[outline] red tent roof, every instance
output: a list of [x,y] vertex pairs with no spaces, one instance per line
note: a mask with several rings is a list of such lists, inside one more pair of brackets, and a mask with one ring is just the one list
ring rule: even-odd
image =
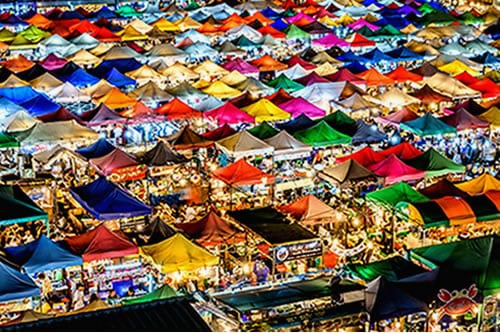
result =
[[338,82],[345,81],[349,82],[353,84],[364,84],[367,82],[366,81],[357,75],[354,74],[347,69],[345,68],[341,68],[340,70],[334,73],[327,76],[325,77],[329,80],[333,82]]
[[283,89],[281,87],[279,90],[272,94],[265,97],[267,99],[276,105],[282,104],[289,101],[293,99],[293,96],[292,96],[287,92]]
[[492,81],[492,80],[488,78],[484,78],[468,86],[471,88],[477,90],[481,92],[483,98],[495,98],[499,96],[500,96],[500,86],[499,86]]
[[447,124],[454,127],[458,130],[462,130],[480,128],[488,128],[490,124],[489,123],[478,118],[474,116],[467,111],[463,108],[461,108],[454,113],[448,116],[442,117],[441,120]]
[[280,210],[291,215],[291,216],[305,224],[314,224],[323,222],[323,221],[327,223],[332,222],[333,217],[334,209],[326,204],[322,201],[312,195],[307,195],[287,205],[281,206]]
[[406,164],[402,161],[401,161],[396,155],[392,154],[385,159],[367,168],[379,176],[385,177],[385,184],[391,184],[403,181],[416,180],[425,177],[425,172],[417,169]]
[[467,72],[465,71],[453,77],[468,86],[477,82],[481,80],[479,79],[474,77]]
[[444,102],[448,102],[452,100],[451,98],[436,91],[426,84],[422,87],[422,88],[410,94],[410,95],[420,99],[423,104],[437,103]]
[[445,196],[452,196],[465,198],[469,197],[469,194],[461,190],[452,183],[445,178],[434,184],[419,190],[420,193],[431,199],[436,199],[441,198]]
[[286,34],[276,29],[269,25],[262,27],[257,31],[259,32],[263,35],[269,35],[277,39],[284,39],[286,36]]
[[423,154],[423,152],[419,150],[409,143],[407,142],[403,142],[399,144],[381,151],[379,153],[386,157],[390,156],[392,154],[396,155],[399,158],[403,160],[407,160],[419,156]]
[[234,134],[237,132],[226,123],[224,125],[206,133],[202,134],[203,137],[212,141],[216,141],[224,138]]
[[301,58],[295,55],[294,55],[287,62],[289,67],[291,67],[297,64],[301,65],[304,69],[308,70],[312,70],[316,68],[317,66],[304,60]]
[[379,162],[385,159],[385,156],[375,151],[371,148],[367,146],[367,147],[361,149],[352,154],[348,155],[341,156],[336,158],[336,163],[341,163],[351,159],[366,167]]
[[196,239],[196,241],[204,246],[214,246],[223,243],[229,244],[227,243],[243,242],[246,238],[244,234],[236,230],[227,222],[223,219],[212,209],[206,216],[197,221],[186,223],[178,223],[174,225],[178,228],[181,229],[191,236]]
[[111,231],[102,224],[100,226],[86,233],[76,236],[67,238],[64,240],[68,245],[71,251],[82,256],[83,260],[87,262],[95,260],[115,258],[136,254],[138,253],[138,247],[133,243],[127,239],[125,235],[120,235]]
[[409,72],[407,69],[399,65],[396,69],[385,75],[388,77],[399,83],[402,82],[412,81],[415,82],[423,80],[423,76],[413,73]]
[[400,110],[392,113],[386,116],[382,116],[377,118],[378,120],[379,121],[383,123],[387,123],[392,125],[399,126],[400,123],[413,120],[418,118],[419,116],[414,112],[405,107],[404,107]]
[[236,186],[245,185],[252,185],[266,183],[274,183],[274,177],[249,164],[246,160],[241,159],[223,168],[218,169],[211,173],[212,177],[221,180],[227,184]]
[[346,41],[350,43],[351,47],[364,47],[375,46],[376,44],[375,42],[356,32],[351,37],[346,39]]
[[174,99],[167,103],[161,106],[155,110],[156,113],[167,116],[168,120],[176,120],[194,118],[202,118],[202,113],[192,108],[177,98]]

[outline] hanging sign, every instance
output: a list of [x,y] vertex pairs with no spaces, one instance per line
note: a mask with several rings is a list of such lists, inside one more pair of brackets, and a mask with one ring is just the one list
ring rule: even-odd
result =
[[306,258],[321,256],[322,254],[322,242],[318,239],[306,242],[302,242],[293,244],[289,244],[281,246],[277,246],[274,250],[275,261],[281,263],[291,260]]
[[113,170],[113,173],[107,178],[114,182],[120,182],[132,180],[136,180],[145,178],[147,170],[147,165],[139,165],[135,166],[120,168]]
[[438,295],[438,299],[445,304],[439,309],[439,318],[442,318],[443,315],[456,316],[460,316],[469,313],[475,316],[478,310],[478,304],[474,299],[478,293],[478,289],[477,289],[475,284],[473,284],[467,289],[449,291],[445,289],[440,289]]

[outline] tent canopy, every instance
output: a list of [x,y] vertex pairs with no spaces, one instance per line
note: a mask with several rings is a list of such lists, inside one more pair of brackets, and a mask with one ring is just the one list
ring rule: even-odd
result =
[[274,177],[249,164],[245,159],[239,159],[239,160],[227,166],[214,171],[211,174],[212,177],[220,180],[229,185],[238,186],[244,185],[265,184],[274,183]]
[[39,220],[48,220],[48,214],[39,207],[38,207],[34,201],[27,196],[19,186],[12,186],[4,185],[0,187],[0,200],[2,207],[7,208],[0,211],[0,225],[4,226],[9,224],[29,222]]

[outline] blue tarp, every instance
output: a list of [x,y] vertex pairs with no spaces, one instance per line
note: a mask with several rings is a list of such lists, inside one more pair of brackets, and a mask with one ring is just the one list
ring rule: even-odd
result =
[[41,94],[36,97],[20,105],[27,110],[30,115],[36,117],[46,115],[55,112],[61,108],[61,106],[53,102],[42,94]]
[[0,97],[4,97],[13,102],[17,104],[21,104],[30,100],[40,95],[32,88],[28,86],[24,86],[22,87],[4,88],[0,88]]
[[77,201],[95,218],[99,220],[108,220],[150,215],[152,213],[152,209],[117,186],[104,178],[100,178],[89,184],[69,189],[70,192]]
[[374,127],[367,125],[363,120],[357,120],[356,125],[357,129],[352,139],[353,143],[364,143],[379,142],[387,139],[387,135],[381,132],[376,126]]
[[5,250],[9,256],[11,256],[16,263],[22,266],[22,267],[28,274],[32,275],[39,272],[47,271],[74,266],[78,266],[83,264],[82,258],[73,254],[51,240],[44,235],[41,236],[41,237],[29,243],[15,247],[7,247]]
[[88,73],[84,70],[80,68],[72,73],[68,76],[62,77],[63,81],[68,81],[76,87],[78,88],[82,88],[90,86],[96,84],[99,80],[98,78]]
[[288,133],[293,134],[297,131],[305,129],[310,127],[314,125],[315,123],[314,121],[307,116],[303,114],[300,115],[300,116],[284,123],[278,124],[277,127],[281,130],[286,130]]
[[31,297],[40,296],[40,289],[33,281],[29,276],[22,273],[2,262],[0,262],[0,281],[2,281],[0,284],[0,302],[4,302],[23,299]]
[[101,157],[108,154],[109,153],[115,149],[115,147],[105,139],[101,138],[92,144],[86,147],[81,148],[76,150],[76,152],[88,159]]
[[120,88],[123,87],[130,85],[135,85],[136,81],[131,78],[126,76],[116,69],[112,68],[107,74],[105,78],[109,83],[115,86]]

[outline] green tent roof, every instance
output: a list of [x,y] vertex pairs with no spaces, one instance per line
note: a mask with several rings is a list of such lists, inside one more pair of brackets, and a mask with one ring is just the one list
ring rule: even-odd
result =
[[431,148],[423,154],[412,159],[404,161],[405,163],[417,169],[425,171],[427,177],[433,177],[442,175],[450,173],[459,173],[465,171],[465,166],[458,164],[447,158],[442,155],[438,152],[432,148]]
[[389,24],[373,32],[369,35],[364,35],[367,37],[372,39],[400,37],[404,37],[405,35],[399,30],[393,26]]
[[401,123],[400,126],[401,129],[409,131],[416,134],[420,136],[425,136],[440,135],[450,133],[456,133],[456,128],[448,125],[442,121],[436,118],[429,113],[427,113],[421,117],[413,120]]
[[33,43],[37,43],[39,42],[43,39],[51,36],[51,34],[40,29],[35,26],[32,25],[18,33],[26,39]]
[[390,281],[395,281],[400,279],[425,272],[427,271],[425,269],[407,260],[400,256],[397,256],[384,260],[367,264],[350,264],[346,267],[360,278],[367,282],[369,282],[380,276],[382,276]]
[[255,47],[259,45],[261,45],[261,43],[258,43],[254,42],[246,37],[245,35],[242,35],[236,39],[231,42],[238,47]]
[[419,10],[423,15],[437,11],[437,9],[436,9],[427,3],[424,3],[423,5],[418,8],[418,12]]
[[315,147],[319,147],[330,146],[341,144],[349,144],[352,142],[352,138],[336,130],[330,126],[324,121],[320,121],[320,122],[313,126],[309,128],[303,130],[297,131],[294,135],[295,138],[303,142],[311,145]]
[[455,286],[454,283],[462,283],[467,280],[474,282],[483,295],[492,295],[500,292],[500,238],[496,236],[485,237],[466,240],[414,249],[410,251],[411,258],[421,262],[432,267],[432,263],[440,268],[440,274],[444,274],[443,283],[443,288],[452,289],[465,287],[459,285]]
[[269,138],[279,133],[279,131],[264,121],[259,125],[248,130],[248,132],[262,140],[268,139]]
[[339,110],[322,118],[316,122],[324,121],[330,126],[340,132],[350,136],[353,136],[357,129],[356,121],[343,112]]
[[129,5],[124,5],[126,6],[122,6],[115,11],[117,14],[123,17],[131,17],[140,16],[141,14],[136,11],[133,7]]
[[18,141],[13,137],[5,133],[0,132],[0,148],[10,148],[19,147],[20,145]]
[[369,200],[380,202],[384,204],[388,205],[392,207],[396,207],[400,202],[424,202],[430,199],[415,190],[405,182],[400,182],[389,187],[376,191],[367,194],[366,197]]
[[288,92],[288,93],[292,93],[299,90],[304,88],[305,87],[301,84],[290,79],[284,74],[280,74],[278,77],[268,83],[268,85],[273,87],[277,90],[282,89]]
[[466,12],[460,16],[461,21],[465,24],[467,25],[477,23],[483,23],[484,21],[484,19],[476,16],[470,12]]
[[22,190],[19,186],[8,186],[2,185],[0,188],[0,206],[5,208],[0,210],[0,225],[8,225],[16,223],[24,223],[42,219],[46,220],[48,218],[48,214],[36,205]]
[[168,285],[163,285],[163,286],[159,288],[152,292],[137,298],[127,300],[123,301],[124,306],[125,305],[143,303],[159,300],[171,298],[179,296],[177,292]]
[[297,27],[296,25],[292,24],[291,23],[284,31],[285,34],[286,32],[286,39],[307,39],[311,37],[310,34]]
[[16,36],[16,34],[5,27],[0,30],[0,41],[3,42],[10,42],[14,40]]

